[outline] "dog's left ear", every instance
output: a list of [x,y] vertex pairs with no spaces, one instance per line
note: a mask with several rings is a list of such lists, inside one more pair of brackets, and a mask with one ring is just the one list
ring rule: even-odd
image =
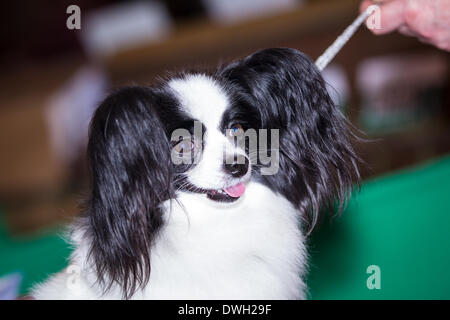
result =
[[297,50],[285,48],[277,48],[259,51],[242,60],[232,63],[219,73],[230,84],[231,90],[234,94],[235,103],[243,105],[253,113],[259,114],[261,129],[279,129],[279,170],[273,175],[260,175],[260,180],[281,193],[297,207],[301,210],[311,229],[316,223],[319,211],[324,207],[334,208],[336,204],[340,209],[348,197],[354,181],[359,179],[357,164],[359,158],[354,151],[351,141],[353,136],[346,119],[339,109],[332,102],[320,73],[310,59]]

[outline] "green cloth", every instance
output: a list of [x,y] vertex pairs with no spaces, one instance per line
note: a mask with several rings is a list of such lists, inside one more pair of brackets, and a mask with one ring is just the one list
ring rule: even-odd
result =
[[[363,185],[360,193],[355,193],[347,208],[339,218],[334,218],[331,223],[327,220],[316,229],[309,240],[310,262],[308,283],[311,299],[450,299],[450,201],[450,155],[433,162],[369,181]],[[24,238],[13,238],[0,223],[0,276],[17,271],[21,271],[25,279],[20,292],[25,293],[33,282],[43,280],[47,275],[62,269],[66,264],[71,250],[56,231],[50,231],[43,235]],[[368,276],[366,270],[369,265],[376,265],[380,267],[381,289],[368,290],[366,283]]]
[[[450,299],[450,155],[437,161],[373,180],[364,184],[360,193],[354,196],[347,209],[340,217],[323,225],[315,232],[310,240],[311,265],[308,282],[311,298],[316,299]],[[368,290],[366,281],[370,274],[365,273],[369,265],[376,265],[380,267],[381,289]]]
[[27,236],[16,237],[11,235],[6,228],[0,212],[0,277],[6,275],[17,272],[21,273],[23,280],[20,290],[21,295],[27,294],[28,291],[35,282],[44,280],[49,275],[59,271],[67,265],[67,259],[70,255],[71,249],[63,239],[60,230],[51,230],[43,233]]

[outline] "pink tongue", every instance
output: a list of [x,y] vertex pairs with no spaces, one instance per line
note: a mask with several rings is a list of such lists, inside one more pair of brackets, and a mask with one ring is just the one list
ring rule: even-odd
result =
[[238,184],[224,189],[224,191],[230,196],[236,198],[241,196],[245,191],[245,185],[244,183],[240,183]]

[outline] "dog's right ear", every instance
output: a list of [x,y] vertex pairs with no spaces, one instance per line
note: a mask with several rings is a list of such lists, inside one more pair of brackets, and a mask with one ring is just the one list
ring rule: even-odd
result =
[[97,109],[91,123],[88,147],[88,157],[92,178],[92,192],[87,205],[87,231],[91,241],[89,258],[95,269],[100,283],[106,292],[116,282],[123,290],[123,298],[130,298],[138,288],[142,287],[148,282],[150,274],[150,250],[155,236],[162,224],[162,211],[160,207],[161,202],[172,197],[172,178],[169,142],[164,127],[159,118],[156,107],[159,97],[153,89],[141,87],[128,87],[113,93]]
[[260,176],[260,180],[269,185],[283,195],[301,210],[309,228],[308,234],[317,222],[319,213],[325,209],[332,211],[336,207],[340,212],[350,196],[353,184],[360,181],[358,166],[360,160],[353,147],[353,140],[357,138],[342,112],[332,101],[327,91],[325,83],[320,72],[312,61],[302,52],[289,48],[272,48],[259,51],[239,61],[233,63],[221,70],[220,75],[231,84],[235,96],[234,100],[258,114],[262,129],[279,129],[279,169],[276,174]]

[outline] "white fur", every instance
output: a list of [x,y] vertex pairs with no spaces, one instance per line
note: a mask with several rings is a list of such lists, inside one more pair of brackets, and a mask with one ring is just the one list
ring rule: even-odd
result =
[[[306,258],[304,240],[299,230],[299,213],[290,203],[261,184],[249,183],[245,195],[235,203],[222,205],[207,199],[205,195],[181,193],[179,199],[184,208],[174,201],[164,204],[167,209],[166,224],[152,251],[151,258],[152,273],[148,284],[145,289],[136,293],[132,299],[305,299],[305,286],[302,279]],[[95,284],[95,275],[86,263],[86,249],[89,239],[74,239],[77,247],[71,258],[70,266],[78,266],[81,272],[77,278],[66,269],[35,289],[33,295],[38,299],[121,299],[120,287],[116,285],[104,297],[100,293],[100,289]]]
[[206,189],[218,189],[236,184],[249,178],[251,166],[249,168],[248,175],[240,179],[230,179],[222,169],[224,152],[229,156],[236,154],[245,155],[244,151],[235,147],[234,145],[219,128],[223,113],[229,105],[229,100],[224,90],[212,79],[206,75],[198,74],[193,75],[188,75],[184,78],[170,81],[169,85],[177,96],[183,109],[195,119],[201,121],[206,128],[204,136],[205,144],[202,154],[202,159],[187,175],[190,182],[198,187]]
[[[163,204],[165,221],[151,252],[151,270],[150,281],[144,289],[136,292],[132,299],[305,299],[305,286],[302,279],[306,262],[306,253],[303,236],[300,230],[300,213],[283,197],[275,193],[265,186],[249,180],[251,169],[242,179],[230,179],[222,170],[224,148],[243,155],[244,150],[234,150],[234,147],[219,129],[220,120],[229,103],[226,94],[214,81],[202,74],[172,81],[169,85],[178,97],[184,109],[205,125],[207,129],[202,159],[187,175],[191,183],[203,188],[222,188],[245,180],[246,191],[240,199],[233,203],[219,203],[208,199],[205,194],[179,192],[177,201],[168,201]],[[90,239],[83,238],[84,230],[75,230],[72,240],[76,248],[71,257],[69,267],[35,288],[33,295],[39,299],[121,299],[121,288],[116,284],[103,296],[97,283],[95,273],[86,261]]]

